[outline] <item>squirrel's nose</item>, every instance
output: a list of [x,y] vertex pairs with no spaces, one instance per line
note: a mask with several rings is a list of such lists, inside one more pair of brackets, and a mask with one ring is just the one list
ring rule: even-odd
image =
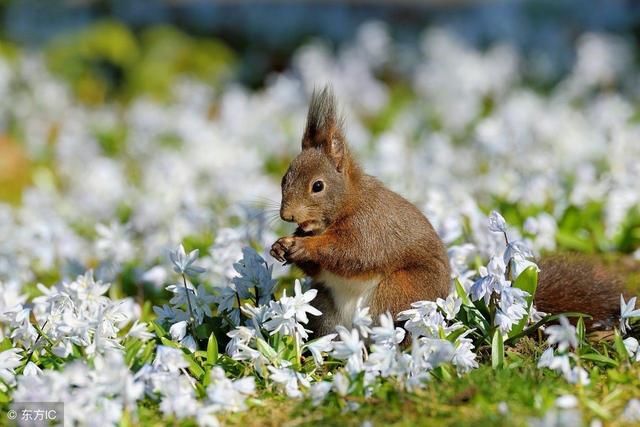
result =
[[294,213],[291,213],[289,209],[288,209],[284,206],[282,206],[280,210],[280,215],[283,220],[289,222],[295,222],[295,218],[293,214]]

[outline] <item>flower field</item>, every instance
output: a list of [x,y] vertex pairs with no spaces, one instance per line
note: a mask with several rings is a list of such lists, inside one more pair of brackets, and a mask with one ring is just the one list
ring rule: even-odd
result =
[[[557,51],[531,51],[503,41],[480,47],[447,28],[428,27],[414,46],[404,44],[381,22],[363,24],[351,40],[335,47],[315,39],[297,47],[285,69],[266,76],[263,87],[251,88],[235,79],[242,61],[222,42],[196,38],[163,26],[137,35],[118,23],[102,23],[37,50],[0,43],[0,269],[0,421],[13,402],[64,402],[64,425],[180,426],[255,425],[500,425],[566,426],[640,424],[640,313],[634,297],[640,290],[640,129],[637,48],[628,36],[603,32],[584,33],[557,44]],[[350,148],[365,170],[421,208],[447,246],[452,270],[451,294],[445,299],[417,302],[398,317],[372,318],[366,306],[359,306],[351,323],[322,338],[309,335],[308,319],[322,314],[312,305],[316,294],[300,270],[280,264],[269,255],[271,244],[294,229],[279,218],[280,179],[299,150],[310,94],[330,82],[345,116],[345,129]],[[540,272],[535,260],[547,253],[579,252],[612,267],[630,292],[621,299],[621,318],[604,333],[589,335],[575,313],[551,317],[531,304]]]

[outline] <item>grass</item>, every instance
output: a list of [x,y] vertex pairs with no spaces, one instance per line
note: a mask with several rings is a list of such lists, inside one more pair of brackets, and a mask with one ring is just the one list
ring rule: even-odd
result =
[[358,426],[367,420],[374,425],[412,426],[419,425],[456,426],[528,426],[530,418],[539,418],[554,407],[556,398],[564,394],[572,394],[578,397],[584,423],[598,418],[611,426],[632,425],[616,419],[629,399],[637,396],[640,389],[640,369],[638,365],[622,367],[608,373],[599,373],[589,386],[580,388],[568,384],[556,374],[536,367],[533,358],[511,354],[510,361],[520,366],[494,371],[490,366],[484,365],[464,376],[443,381],[434,380],[424,389],[414,393],[399,393],[389,391],[382,396],[376,396],[361,404],[357,410],[347,410],[345,403],[334,400],[322,406],[314,407],[308,401],[296,401],[280,396],[261,395],[261,404],[250,408],[247,412],[232,414],[220,418],[225,426]]

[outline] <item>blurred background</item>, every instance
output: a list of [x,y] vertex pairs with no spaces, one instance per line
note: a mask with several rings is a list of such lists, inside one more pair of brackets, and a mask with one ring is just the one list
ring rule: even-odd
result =
[[0,0],[0,237],[0,278],[59,278],[80,265],[108,265],[112,276],[134,265],[138,279],[159,261],[165,250],[182,240],[211,254],[211,274],[227,275],[245,240],[266,248],[283,229],[277,218],[280,177],[298,150],[308,99],[313,88],[332,83],[346,117],[349,142],[367,169],[423,208],[449,246],[471,241],[479,253],[489,253],[483,214],[498,208],[522,236],[531,239],[535,251],[571,250],[636,254],[640,237],[640,181],[638,49],[640,38],[640,3],[631,0],[449,1],[322,1]]
[[261,86],[270,73],[285,70],[298,46],[317,38],[334,47],[356,38],[362,24],[370,21],[383,22],[395,40],[408,49],[416,46],[424,29],[433,26],[449,29],[474,46],[485,47],[498,41],[506,41],[555,65],[555,76],[571,67],[575,54],[571,46],[582,33],[603,31],[629,35],[637,42],[640,5],[632,0],[604,0],[481,1],[475,0],[313,1],[142,0],[136,1],[112,0],[3,0],[0,4],[1,34],[4,40],[25,48],[50,50],[55,71],[68,75],[71,71],[62,69],[62,42],[66,41],[67,59],[80,54],[79,39],[85,39],[85,59],[117,88],[147,56],[160,56],[157,45],[161,42],[173,45],[163,48],[167,61],[175,60],[176,51],[190,47],[202,58],[194,59],[194,64],[184,64],[181,71],[200,71],[216,59],[219,63],[233,66],[233,79],[254,87]]

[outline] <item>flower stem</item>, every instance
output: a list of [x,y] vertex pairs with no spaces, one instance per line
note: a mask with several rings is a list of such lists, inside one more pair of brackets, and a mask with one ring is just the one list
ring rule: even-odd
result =
[[25,368],[31,360],[33,355],[36,350],[37,346],[37,344],[40,339],[44,334],[45,333],[41,330],[47,325],[48,321],[47,319],[43,324],[42,328],[40,327],[36,327],[37,333],[38,331],[38,336],[34,342],[33,347],[29,354],[24,366]]
[[187,285],[186,277],[184,273],[183,272],[182,276],[185,289],[186,297],[188,305],[190,320],[189,318],[189,323],[191,327],[193,337],[195,342],[197,347],[197,340],[195,322],[195,318],[193,312],[192,305],[190,299],[190,294],[189,296],[190,291]]
[[296,352],[295,357],[296,355],[295,367],[299,370],[302,364],[301,359],[301,351],[300,340],[298,334],[299,333],[294,333],[295,341],[295,348]]
[[503,232],[506,244],[509,245],[509,242],[508,237],[506,232],[507,231]]
[[239,311],[241,308],[241,301],[239,295],[238,291],[237,293],[236,291],[236,299],[238,306]]
[[254,287],[255,291],[255,305],[257,309],[259,306],[259,290],[258,286],[256,286]]

